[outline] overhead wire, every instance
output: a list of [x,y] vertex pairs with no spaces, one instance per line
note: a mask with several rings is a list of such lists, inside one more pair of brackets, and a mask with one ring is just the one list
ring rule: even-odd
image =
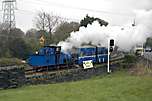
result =
[[[45,0],[41,1],[43,0],[34,0],[37,1],[37,4],[41,4],[42,5],[43,4],[44,6],[44,3],[46,7],[47,5],[51,6],[49,5],[56,6],[64,8],[69,8],[77,10],[79,10],[83,11],[81,10],[86,11],[98,13],[101,13],[113,15],[117,15],[126,16],[130,17],[131,16],[126,13],[114,12],[99,10],[91,9],[78,7],[74,6],[67,5],[60,3],[50,2]],[[30,2],[31,2],[31,1],[30,0]],[[40,3],[38,3],[38,2],[39,2]]]
[[[99,13],[101,14],[102,12],[102,14],[115,15],[123,16],[128,17],[133,17],[125,13],[113,12],[98,10],[91,9],[85,8],[75,7],[67,5],[61,3],[57,3],[44,0],[43,1],[41,0],[37,0],[33,1],[29,0],[31,1],[27,0],[26,1],[24,0],[21,1],[24,2],[27,4],[27,3],[31,5],[40,6],[40,5],[44,7],[50,7],[50,4],[52,6],[56,6],[62,8],[68,8],[76,10],[80,10],[83,11],[81,10],[85,11]],[[30,11],[28,10],[18,9],[18,12],[23,13],[35,14],[37,12]],[[80,19],[74,18],[68,18],[70,17],[66,18],[68,17],[65,18],[69,20],[80,21]],[[32,2],[34,3],[31,3]]]
[[[31,14],[35,14],[36,12],[29,11],[27,10],[19,9],[18,8],[17,13],[21,13],[24,14],[26,13]],[[65,21],[70,20],[79,22],[81,20],[79,19],[73,18],[67,17],[69,18],[65,17],[62,17],[61,15],[61,18],[65,20]]]
[[[101,13],[99,14],[103,13],[101,14],[115,15],[125,16],[129,17],[131,16],[125,13],[113,12],[99,10],[84,8],[76,7],[68,5],[67,5],[60,3],[53,2],[51,1],[52,2],[44,0],[43,1],[41,0],[30,1],[32,0],[28,1],[30,0],[23,0],[19,2],[24,2],[30,4],[30,5],[34,5],[39,6],[39,5],[47,7],[50,7],[50,5],[55,6],[57,6],[61,8],[68,8],[76,10],[86,11],[90,12]],[[37,13],[35,12],[27,10],[19,9],[18,8],[17,12],[24,13],[22,12],[32,14]],[[80,19],[76,19],[74,20],[78,20]],[[34,3],[31,3],[32,2]]]
[[[40,6],[50,7],[50,5],[55,6],[57,6],[61,8],[68,8],[76,10],[87,11],[97,13],[107,14],[111,15],[115,15],[126,16],[130,17],[132,15],[128,15],[127,13],[114,12],[108,11],[99,10],[84,8],[79,7],[68,5],[66,5],[61,3],[51,2],[53,1],[49,2],[51,1],[41,0],[33,0],[35,1],[27,0],[22,0],[19,2],[25,2],[31,5],[36,5],[37,6],[42,5]],[[29,11],[19,9],[17,10],[27,12],[30,13],[28,12],[32,13],[34,12],[30,11]],[[32,2],[34,3],[31,3]]]
[[[23,2],[27,4],[38,6],[40,6],[40,5],[44,7],[48,7],[52,6],[69,9],[78,10],[91,12],[103,14],[114,15],[122,16],[131,17],[131,16],[125,13],[116,12],[106,11],[91,9],[78,7],[64,4],[62,3],[58,3],[50,1],[42,0],[33,0],[35,1],[27,0],[21,0],[20,3],[24,3]],[[34,14],[37,12],[35,11],[28,10],[22,9],[17,9],[16,12],[18,13],[27,14],[25,13],[30,14]],[[79,21],[81,20],[76,18],[71,18],[67,17],[69,18],[64,17],[65,19]],[[3,13],[1,12],[0,12],[1,15]]]
[[32,11],[22,9],[18,9],[16,12],[22,13],[25,14],[25,13],[32,14],[37,13]]
[[[26,13],[33,14],[37,14],[35,13],[39,11],[37,10],[36,12],[34,9],[34,11],[22,9],[17,9],[16,12],[19,13],[25,14]],[[70,20],[79,21],[81,19],[72,18],[67,17],[69,18],[66,17],[62,17],[63,19]],[[37,6],[41,5],[41,3],[37,3],[35,2],[31,3],[31,0],[30,2],[26,2],[27,5],[27,3],[31,5],[36,5]],[[43,5],[41,6],[45,6],[47,5]],[[23,3],[23,0],[22,1]]]

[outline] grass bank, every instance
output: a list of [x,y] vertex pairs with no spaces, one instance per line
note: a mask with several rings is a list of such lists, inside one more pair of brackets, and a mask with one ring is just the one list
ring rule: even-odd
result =
[[27,86],[20,88],[16,89],[2,90],[0,92],[0,101],[152,101],[152,77],[148,76],[132,76],[128,74],[125,72],[118,72],[104,76],[94,77],[92,79],[79,81],[75,82],[62,83],[56,84],[41,85],[31,86]]

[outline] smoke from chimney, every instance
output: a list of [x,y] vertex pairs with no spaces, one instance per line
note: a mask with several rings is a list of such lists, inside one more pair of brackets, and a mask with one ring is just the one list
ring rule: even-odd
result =
[[116,40],[116,44],[119,48],[121,50],[128,51],[134,46],[139,43],[143,43],[145,42],[147,38],[152,36],[152,10],[147,11],[143,10],[139,10],[141,11],[135,11],[136,15],[136,25],[134,26],[131,25],[133,24],[127,24],[123,26],[106,26],[108,27],[102,26],[102,28],[98,22],[94,22],[92,25],[88,25],[85,29],[85,27],[80,27],[79,31],[71,33],[69,38],[68,38],[64,41],[58,43],[58,45],[62,46],[62,51],[66,51],[69,50],[74,47],[81,47],[81,45],[90,43],[93,45],[107,47],[108,38],[112,37]]

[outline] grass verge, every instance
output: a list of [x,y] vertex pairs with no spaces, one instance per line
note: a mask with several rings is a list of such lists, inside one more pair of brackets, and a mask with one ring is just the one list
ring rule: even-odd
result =
[[62,83],[58,84],[39,85],[35,86],[27,86],[20,88],[16,89],[2,90],[0,92],[0,101],[152,101],[152,77],[148,76],[132,76],[128,74],[125,72],[117,72],[112,74],[101,76],[91,78],[93,79],[79,81],[75,82]]

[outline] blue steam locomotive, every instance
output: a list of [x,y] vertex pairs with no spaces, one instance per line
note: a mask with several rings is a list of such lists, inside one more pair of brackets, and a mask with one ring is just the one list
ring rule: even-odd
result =
[[28,59],[27,58],[27,63],[33,67],[42,67],[57,68],[58,66],[62,66],[60,67],[67,65],[74,65],[72,64],[82,65],[84,61],[86,61],[90,60],[94,63],[106,63],[108,59],[107,53],[108,51],[108,49],[104,47],[83,47],[75,49],[75,52],[62,52],[61,50],[61,46],[44,46],[43,48],[39,49],[39,51],[37,53],[30,55]]

